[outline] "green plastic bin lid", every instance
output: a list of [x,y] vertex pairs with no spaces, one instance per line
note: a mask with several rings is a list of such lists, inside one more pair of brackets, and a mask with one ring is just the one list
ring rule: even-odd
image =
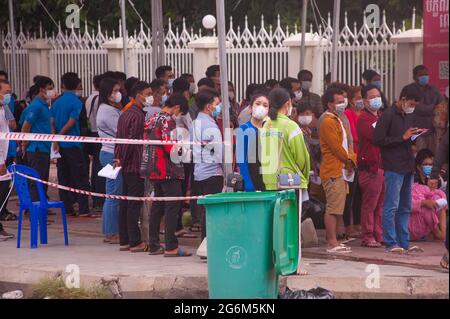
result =
[[198,199],[198,204],[218,204],[236,202],[241,202],[264,201],[274,201],[278,196],[278,192],[239,192],[235,193],[220,193],[211,195],[207,195],[206,197]]
[[275,204],[273,228],[273,238],[274,260],[275,266],[278,274],[284,276],[292,274],[297,270],[298,264],[298,249],[299,245],[298,234],[298,206],[295,191],[289,190],[290,191],[279,192],[278,197]]

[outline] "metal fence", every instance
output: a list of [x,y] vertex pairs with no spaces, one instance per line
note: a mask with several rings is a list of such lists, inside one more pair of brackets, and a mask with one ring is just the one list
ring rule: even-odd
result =
[[[105,72],[108,67],[108,51],[103,47],[104,43],[122,36],[120,29],[117,37],[114,31],[108,35],[108,31],[103,31],[99,22],[97,30],[89,30],[86,24],[83,33],[77,30],[60,31],[49,36],[40,28],[38,36],[24,33],[21,26],[17,36],[16,50],[18,69],[18,74],[13,81],[15,92],[23,97],[30,84],[28,53],[23,47],[28,42],[38,38],[44,38],[51,46],[49,55],[50,67],[50,74],[58,88],[61,74],[68,71],[78,72],[82,79],[85,94],[90,94],[93,75]],[[279,17],[275,27],[265,25],[263,16],[261,19],[261,25],[250,27],[246,20],[243,28],[234,25],[231,17],[227,38],[228,44],[227,53],[229,77],[236,87],[238,99],[243,98],[247,84],[253,83],[263,83],[269,79],[282,79],[288,75],[288,59],[289,49],[282,42],[287,38],[298,33],[297,26],[290,31],[288,27],[282,27]],[[397,46],[390,42],[391,36],[405,30],[405,23],[401,29],[396,29],[395,23],[391,29],[387,24],[384,14],[380,28],[370,29],[365,19],[359,28],[356,24],[351,28],[346,17],[340,35],[338,47],[338,76],[340,81],[353,85],[361,85],[361,75],[364,70],[370,68],[379,72],[382,76],[383,88],[389,100],[393,100],[395,77],[395,55]],[[183,73],[193,73],[193,60],[194,50],[188,47],[190,42],[202,37],[201,30],[197,32],[188,28],[184,21],[180,31],[169,22],[165,39],[166,63],[172,65],[177,76]],[[137,74],[142,80],[151,81],[154,77],[152,62],[151,32],[141,24],[140,30],[129,35],[129,41],[133,43],[133,49],[129,50],[129,56],[137,62]],[[329,72],[332,40],[332,22],[329,14],[328,19],[315,29],[311,25],[310,30],[321,38],[321,56],[324,74],[316,75],[322,78]],[[1,37],[7,70],[11,70],[11,37],[9,32],[2,32]]]

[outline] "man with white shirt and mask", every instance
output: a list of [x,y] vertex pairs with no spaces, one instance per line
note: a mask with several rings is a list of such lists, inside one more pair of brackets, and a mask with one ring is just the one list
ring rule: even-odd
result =
[[[10,95],[10,84],[6,81],[2,80],[0,83],[0,132],[9,132],[10,126],[10,121],[14,121],[11,113],[8,106]],[[8,140],[0,140],[0,183],[9,183],[10,178],[6,176],[6,162],[9,144]],[[8,233],[3,229],[3,226],[0,222],[0,242],[14,237],[13,235]],[[0,202],[0,208],[3,209],[3,206],[7,204],[7,200]],[[0,197],[3,199],[4,196]],[[9,93],[7,92],[9,89]]]

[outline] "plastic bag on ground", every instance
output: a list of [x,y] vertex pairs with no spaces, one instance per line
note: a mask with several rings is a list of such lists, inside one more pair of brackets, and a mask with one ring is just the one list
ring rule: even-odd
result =
[[279,298],[282,299],[335,299],[335,295],[330,291],[320,287],[318,287],[307,291],[305,290],[301,290],[293,291],[288,288],[286,288],[285,292],[280,294]]

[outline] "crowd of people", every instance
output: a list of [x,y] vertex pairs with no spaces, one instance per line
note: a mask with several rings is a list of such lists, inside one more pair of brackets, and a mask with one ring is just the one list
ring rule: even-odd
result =
[[[93,93],[83,98],[82,82],[77,73],[62,74],[60,88],[56,88],[52,79],[37,75],[25,101],[15,101],[6,72],[0,72],[0,131],[15,131],[48,134],[162,141],[170,143],[145,145],[119,144],[90,144],[37,141],[2,143],[0,169],[3,176],[8,165],[14,162],[34,168],[43,180],[48,180],[51,162],[56,160],[58,183],[78,189],[108,194],[132,196],[178,197],[222,193],[225,184],[223,143],[226,129],[235,129],[233,171],[242,175],[244,192],[275,191],[282,187],[284,174],[288,176],[287,184],[301,191],[303,204],[309,201],[317,202],[324,206],[321,222],[326,228],[327,252],[334,254],[349,254],[352,249],[346,244],[358,237],[362,238],[362,245],[369,248],[385,247],[386,252],[400,254],[422,250],[415,242],[429,239],[445,241],[448,249],[447,205],[448,155],[448,91],[444,97],[431,83],[426,65],[414,67],[412,83],[404,87],[396,101],[389,103],[382,91],[382,77],[374,69],[363,72],[361,86],[350,86],[344,83],[327,81],[323,96],[311,92],[313,75],[309,70],[300,70],[298,77],[248,84],[243,101],[238,101],[233,82],[228,83],[229,103],[221,103],[220,67],[215,64],[206,70],[205,77],[196,82],[192,74],[183,74],[177,79],[171,66],[159,66],[151,83],[117,72],[110,71],[93,77]],[[102,217],[102,229],[105,243],[119,244],[121,251],[141,252],[172,257],[183,257],[192,255],[178,246],[178,237],[195,237],[195,232],[201,232],[202,239],[207,236],[204,208],[192,200],[146,202],[93,198],[91,206],[88,196],[60,190],[59,194],[68,214],[83,217]],[[2,220],[13,220],[16,216],[6,209],[9,181],[1,181]],[[98,177],[98,172],[108,164],[122,169],[116,179]],[[191,214],[193,226],[185,230],[182,220],[183,212],[188,209]],[[224,105],[229,105],[230,128],[226,127],[222,117]],[[37,201],[36,187],[31,183],[31,195]],[[160,232],[165,234],[165,247],[160,244]],[[441,264],[448,269],[448,253]],[[193,144],[176,144],[183,140]]]

